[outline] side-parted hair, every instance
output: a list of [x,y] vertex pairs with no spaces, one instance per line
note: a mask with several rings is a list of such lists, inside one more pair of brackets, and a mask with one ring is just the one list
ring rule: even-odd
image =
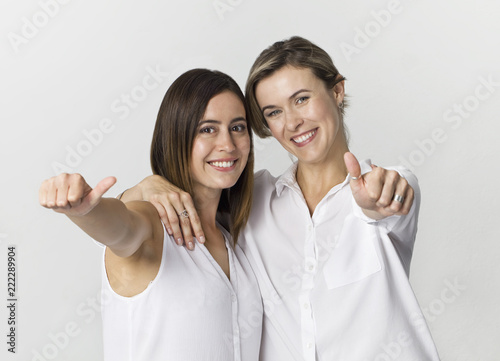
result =
[[[239,86],[231,77],[221,72],[204,69],[194,69],[186,72],[177,78],[168,89],[160,107],[153,135],[150,158],[153,173],[163,177],[176,186],[193,196],[193,183],[190,171],[190,167],[193,143],[196,136],[199,123],[205,113],[209,101],[215,96],[225,91],[229,91],[235,94],[245,106],[244,96]],[[247,222],[250,212],[252,200],[254,155],[251,124],[247,120],[247,127],[250,139],[250,151],[247,164],[235,185],[228,189],[223,190],[217,211],[230,214],[230,232],[235,243],[241,230]],[[245,110],[248,114],[246,106]]]
[[[261,53],[255,61],[249,73],[246,85],[246,93],[245,93],[248,109],[247,118],[252,125],[254,132],[263,139],[272,135],[266,120],[256,99],[256,87],[260,81],[270,76],[280,69],[286,66],[290,66],[298,68],[306,68],[311,70],[315,76],[323,81],[327,89],[331,89],[338,83],[346,79],[339,72],[335,66],[330,56],[322,49],[308,40],[298,36],[294,36],[286,40],[276,42]],[[341,116],[341,121],[343,128],[346,141],[348,140],[347,130],[343,124],[343,120]],[[344,107],[340,108],[341,115],[344,115],[344,110],[347,104],[344,98]]]

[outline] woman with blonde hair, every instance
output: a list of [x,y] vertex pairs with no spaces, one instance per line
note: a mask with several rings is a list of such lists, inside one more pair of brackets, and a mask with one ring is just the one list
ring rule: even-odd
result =
[[[411,259],[417,228],[420,194],[416,178],[408,170],[398,167],[390,169],[374,166],[368,161],[359,163],[349,150],[346,128],[344,124],[345,96],[345,79],[339,72],[326,52],[306,39],[295,37],[276,43],[263,51],[253,64],[245,87],[249,118],[255,132],[261,137],[272,136],[298,160],[284,174],[276,178],[267,171],[260,171],[255,175],[253,209],[239,242],[257,276],[265,308],[260,360],[308,360],[380,361],[393,359],[434,361],[440,359],[408,279]],[[154,199],[159,214],[174,234],[182,232],[170,210],[191,207],[189,197],[162,180],[147,178],[129,194],[137,198]],[[191,225],[182,224],[182,231],[189,246],[192,238],[190,227],[198,240],[203,238],[204,229],[194,216]]]

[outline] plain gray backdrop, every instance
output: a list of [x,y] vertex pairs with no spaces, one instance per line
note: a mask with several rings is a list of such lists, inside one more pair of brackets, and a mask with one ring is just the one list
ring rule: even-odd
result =
[[[115,175],[119,182],[108,192],[111,197],[150,174],[149,147],[157,110],[168,86],[180,73],[195,67],[217,69],[232,75],[243,88],[249,68],[261,50],[276,41],[295,35],[305,36],[329,52],[346,80],[346,89],[351,104],[345,120],[351,135],[351,151],[361,159],[370,157],[377,166],[404,164],[418,175],[422,192],[422,207],[410,278],[443,361],[494,361],[500,359],[500,319],[498,209],[498,181],[500,78],[500,3],[495,0],[394,1],[380,0],[365,2],[329,1],[198,0],[186,1],[111,1],[2,0],[0,7],[0,117],[1,194],[0,221],[0,305],[7,304],[7,246],[17,246],[16,355],[6,351],[8,308],[0,306],[1,360],[102,360],[102,340],[99,301],[102,249],[63,216],[38,206],[38,189],[42,180],[62,171],[82,173],[92,186],[105,176]],[[266,168],[278,176],[292,161],[274,140],[256,140],[256,169]]]

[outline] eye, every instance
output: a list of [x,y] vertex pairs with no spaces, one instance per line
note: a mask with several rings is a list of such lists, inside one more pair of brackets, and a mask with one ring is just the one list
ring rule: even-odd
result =
[[276,116],[280,113],[282,112],[279,110],[275,110],[271,112],[266,115],[266,117],[272,117]]
[[201,133],[203,133],[210,134],[215,132],[215,128],[213,127],[203,127],[198,131]]
[[246,124],[238,124],[231,127],[232,132],[233,131],[238,132],[243,132],[245,131],[247,127]]
[[296,103],[297,104],[301,104],[308,100],[310,98],[306,96],[301,97],[297,98]]

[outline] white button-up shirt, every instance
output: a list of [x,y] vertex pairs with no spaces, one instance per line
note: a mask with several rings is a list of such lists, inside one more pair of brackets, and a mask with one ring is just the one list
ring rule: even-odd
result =
[[[397,169],[415,189],[415,201],[408,216],[394,216],[378,221],[368,218],[354,201],[348,179],[331,189],[318,205],[311,217],[301,190],[295,179],[296,165],[277,179],[266,171],[258,172],[255,177],[253,209],[249,221],[239,242],[257,276],[264,303],[264,321],[260,360],[265,361],[287,360],[326,361],[383,361],[387,360],[430,361],[439,359],[431,336],[408,280],[410,262],[416,233],[420,195],[416,179],[409,171]],[[364,172],[372,170],[365,161],[361,166]]]

